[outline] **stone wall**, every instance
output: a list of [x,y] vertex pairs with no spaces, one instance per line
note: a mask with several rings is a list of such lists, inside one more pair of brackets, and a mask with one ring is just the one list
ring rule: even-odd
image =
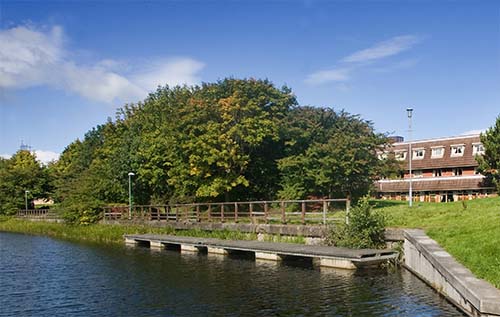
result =
[[418,276],[468,314],[472,316],[500,316],[500,291],[485,281],[477,278],[466,268],[460,264],[435,241],[431,239],[421,230],[404,230],[404,266]]

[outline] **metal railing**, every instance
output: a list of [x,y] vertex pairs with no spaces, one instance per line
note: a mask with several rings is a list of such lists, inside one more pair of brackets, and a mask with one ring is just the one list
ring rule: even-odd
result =
[[60,219],[60,217],[56,211],[52,209],[23,209],[17,211],[16,216],[17,218],[38,219],[49,219],[51,220]]
[[348,221],[348,215],[350,207],[350,199],[344,198],[339,199],[295,200],[263,201],[237,202],[203,203],[159,205],[136,205],[129,210],[129,206],[110,206],[103,208],[103,220],[115,220],[181,222],[200,222],[267,223],[298,224],[340,222]]

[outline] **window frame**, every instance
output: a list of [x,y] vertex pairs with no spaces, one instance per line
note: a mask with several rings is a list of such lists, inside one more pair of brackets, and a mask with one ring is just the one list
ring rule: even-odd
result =
[[[465,151],[465,144],[453,144],[455,145],[450,145],[450,157],[461,157],[464,155]],[[460,148],[461,150],[462,148],[461,153],[456,153],[456,150]]]

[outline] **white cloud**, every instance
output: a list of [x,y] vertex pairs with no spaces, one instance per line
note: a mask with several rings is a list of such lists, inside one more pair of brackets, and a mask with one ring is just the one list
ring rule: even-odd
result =
[[476,130],[471,130],[463,132],[461,135],[474,135],[486,132],[486,129],[474,129]]
[[349,62],[353,63],[366,62],[375,60],[395,55],[400,53],[411,48],[416,44],[420,42],[420,40],[417,36],[411,35],[404,35],[402,36],[397,36],[385,41],[380,42],[369,48],[361,50],[349,55],[341,60],[344,62]]
[[[325,69],[314,72],[308,75],[304,82],[313,85],[322,84],[328,82],[344,82],[349,80],[352,76],[352,72],[366,66],[366,64],[377,61],[384,58],[396,55],[404,51],[408,50],[421,41],[420,38],[414,35],[397,36],[385,41],[376,44],[372,47],[355,52],[339,60],[340,66],[329,69]],[[412,67],[417,63],[417,59],[410,59],[401,61],[385,67],[374,69],[377,71],[390,71]]]
[[309,75],[305,81],[309,84],[320,84],[325,82],[334,81],[340,82],[345,81],[349,79],[350,69],[345,68],[343,69],[337,69],[323,70],[315,72]]
[[46,164],[52,161],[58,160],[60,154],[55,152],[50,151],[36,150],[34,151],[37,159],[41,162],[45,164]]
[[[48,162],[54,161],[59,159],[60,154],[52,151],[35,150],[34,153],[39,161],[45,164],[50,163]],[[0,157],[5,159],[9,159],[13,156],[9,154],[0,154]]]
[[[140,100],[159,85],[193,84],[200,81],[199,72],[203,69],[204,63],[188,58],[164,59],[150,65],[147,69],[133,73],[120,73],[120,69],[128,70],[122,63],[111,59],[103,59],[90,65],[82,64],[67,57],[74,55],[67,51],[64,45],[64,36],[62,27],[55,26],[50,29],[42,29],[38,30],[28,26],[20,26],[9,29],[0,30],[0,84],[0,89],[16,89],[44,85],[61,89],[74,93],[91,100],[109,103],[116,101],[126,102]],[[138,65],[136,69],[144,69],[145,65]]]
[[161,61],[153,63],[144,71],[134,76],[133,80],[141,86],[149,91],[156,89],[159,84],[176,85],[180,83],[187,84],[189,85],[198,83],[201,79],[197,74],[206,66],[202,63],[193,59],[187,58],[176,58],[176,59]]

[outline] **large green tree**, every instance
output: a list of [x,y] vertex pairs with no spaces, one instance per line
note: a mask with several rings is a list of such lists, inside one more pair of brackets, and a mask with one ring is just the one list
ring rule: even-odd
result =
[[497,188],[498,192],[500,192],[500,116],[498,116],[494,125],[487,130],[486,132],[481,134],[480,138],[485,150],[484,155],[478,155],[476,158],[479,164],[478,170],[487,177],[486,181],[494,184]]
[[[52,190],[51,183],[51,179],[46,166],[40,163],[36,158],[35,154],[29,151],[24,150],[20,150],[8,159],[0,159],[0,214],[12,214],[16,213],[18,209],[25,209],[25,191],[29,191],[28,198],[31,201],[38,198],[48,198]],[[30,204],[29,208],[33,207]]]
[[310,195],[328,197],[343,197],[350,196],[359,197],[368,193],[380,169],[380,165],[385,163],[377,158],[377,151],[381,150],[387,139],[384,135],[375,133],[371,122],[363,120],[357,116],[349,114],[343,111],[337,112],[327,108],[304,108],[296,110],[296,114],[291,116],[290,129],[294,135],[288,143],[290,147],[290,154],[279,161],[279,167],[282,172],[282,190],[279,196],[290,199],[304,198]]

